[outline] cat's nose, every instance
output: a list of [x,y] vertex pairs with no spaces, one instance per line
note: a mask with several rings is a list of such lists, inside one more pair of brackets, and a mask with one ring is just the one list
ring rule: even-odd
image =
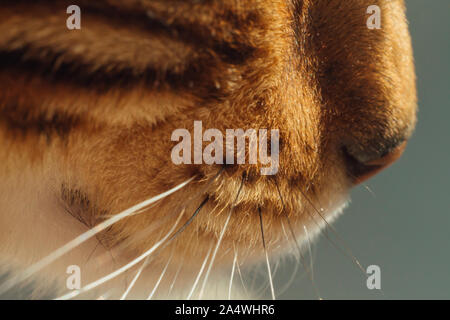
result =
[[348,151],[348,149],[345,149],[346,162],[349,173],[353,183],[356,185],[361,183],[367,180],[382,170],[388,167],[392,164],[398,159],[399,159],[405,149],[407,142],[405,141],[398,145],[378,154],[380,155],[378,158],[367,160],[363,155],[359,154],[353,154]]

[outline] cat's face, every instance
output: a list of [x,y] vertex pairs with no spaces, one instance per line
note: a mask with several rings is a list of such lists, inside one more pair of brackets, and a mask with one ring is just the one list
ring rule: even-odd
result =
[[[90,228],[107,218],[192,178],[189,184],[140,213],[115,223],[97,236],[101,244],[126,260],[143,253],[171,230],[183,211],[178,226],[182,226],[207,197],[207,201],[188,227],[154,258],[155,265],[164,265],[169,258],[174,266],[183,264],[186,274],[198,271],[209,251],[213,253],[220,238],[214,265],[230,266],[237,251],[242,261],[259,261],[264,255],[261,237],[262,218],[267,249],[275,254],[293,250],[291,230],[302,244],[307,230],[313,238],[346,204],[349,189],[388,164],[399,155],[415,124],[416,104],[415,79],[410,41],[402,1],[364,0],[329,1],[287,0],[281,1],[216,2],[212,1],[153,1],[136,3],[132,1],[80,2],[82,13],[82,30],[67,30],[65,14],[41,4],[10,3],[2,10],[0,45],[2,57],[0,108],[2,145],[9,145],[9,152],[1,152],[5,181],[16,181],[17,187],[1,186],[16,196],[3,198],[1,204],[23,200],[35,189],[45,195],[32,202],[70,217],[64,228],[69,228],[72,216]],[[275,175],[261,175],[262,164],[175,164],[171,155],[176,142],[171,139],[174,130],[187,129],[194,138],[194,121],[202,121],[203,131],[213,128],[225,134],[227,129],[279,130],[279,160]],[[381,10],[381,29],[369,29],[367,7],[377,5]],[[32,262],[40,257],[26,259]]]

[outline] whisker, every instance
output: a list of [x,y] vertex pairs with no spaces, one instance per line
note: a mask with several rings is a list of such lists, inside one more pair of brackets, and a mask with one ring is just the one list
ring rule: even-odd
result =
[[[281,225],[283,232],[284,235],[288,243],[290,243],[290,240],[284,225],[283,221],[281,221]],[[298,250],[295,250],[293,253],[297,262],[299,262],[300,256],[298,254]]]
[[[262,299],[264,296],[264,294],[269,287],[270,289],[270,281],[266,283],[262,283],[258,288],[254,290],[255,294],[261,297]],[[275,263],[275,267],[272,270],[272,279],[276,279],[275,278],[280,266],[280,262],[278,259]],[[276,295],[279,296],[279,294]]]
[[[374,193],[373,191],[367,184],[363,183],[362,185],[375,199],[376,197],[375,191]],[[346,170],[346,174],[352,178],[353,179],[357,179],[358,177],[353,173],[349,171],[351,170]]]
[[169,288],[168,294],[169,298],[172,291],[179,274],[183,266],[183,264],[181,263],[177,271]]
[[374,197],[372,198],[376,198],[376,194],[375,193],[368,185],[364,184],[363,183],[363,187]]
[[[148,256],[161,246],[161,250],[165,248],[168,245],[191,224],[194,219],[203,207],[209,200],[209,196],[206,197],[195,211],[191,217],[169,238],[165,244],[164,241],[160,241],[157,243],[158,247],[154,247],[135,260],[123,267],[109,275],[97,281],[105,280],[103,282],[109,281],[111,279],[130,268],[134,265],[141,261],[145,257],[142,257],[148,253]],[[177,220],[174,226],[171,230],[166,236],[163,240],[167,239],[167,236],[170,235],[179,221],[185,211],[186,205],[185,205],[182,210],[180,215]],[[207,187],[220,175],[223,170],[223,168],[208,182]],[[67,298],[70,299],[71,297],[68,293]],[[86,290],[92,289],[91,287]],[[75,296],[79,294],[78,292]],[[134,263],[131,265],[129,264]]]
[[[206,196],[206,197],[193,214],[186,222],[161,248],[161,250],[163,249],[169,244],[180,234],[185,230],[188,225],[190,225],[193,220],[197,215],[209,199],[209,196]],[[139,277],[142,270],[147,264],[149,260],[150,257],[147,257],[143,265],[134,278],[132,284],[130,284],[130,286],[127,290],[126,294],[124,294],[126,298],[127,291],[129,291]],[[175,279],[172,284],[171,288],[171,290],[175,281]],[[179,271],[181,270],[181,266],[176,275],[177,276]]]
[[261,209],[262,208],[258,207],[258,211],[260,220],[261,234],[262,238],[262,242],[265,254],[266,261],[269,280],[272,298],[274,300],[276,300],[273,282],[271,269],[267,250],[265,241],[263,223]]
[[166,197],[184,187],[195,179],[195,176],[165,192],[144,201],[125,210],[109,219],[102,222],[96,226],[82,234],[53,252],[28,268],[22,273],[5,281],[0,287],[0,295],[4,293],[18,283],[23,281],[53,262],[60,257],[87,240],[96,235],[105,229],[123,219],[129,216],[133,213],[146,207]]
[[[206,196],[206,197],[190,218],[170,237],[170,235],[175,229],[182,217],[184,215],[185,209],[183,209],[177,220],[172,228],[169,232],[163,239],[159,241],[150,249],[142,255],[134,260],[123,267],[108,275],[86,286],[84,291],[88,291],[105,282],[110,280],[120,274],[127,270],[147,257],[160,247],[163,249],[168,245],[180,234],[187,228],[208,201],[210,196]],[[70,293],[63,297],[71,298]],[[75,295],[75,296],[79,294],[83,288]],[[166,242],[167,238],[169,240]]]
[[196,278],[189,294],[186,300],[190,300],[195,290],[202,275],[205,267],[210,255],[212,250],[212,246],[211,246],[203,262],[200,270]]
[[[301,189],[300,192],[303,196],[308,202],[314,210],[324,222],[326,225],[326,227],[334,233],[337,239],[343,246],[346,252],[345,255],[349,257],[352,260],[365,276],[367,276],[365,269],[364,269],[359,261],[353,254],[346,243],[345,242],[340,236],[338,232],[336,231],[334,227],[332,227],[321,213],[312,202]],[[325,232],[326,237],[328,238],[331,243],[334,243],[328,236]],[[315,221],[314,217],[313,217],[308,213],[314,221]],[[341,251],[340,247],[338,249]]]
[[245,176],[243,176],[242,180],[235,199],[234,200],[230,208],[228,216],[224,225],[215,248],[209,265],[201,288],[199,296],[199,301],[202,298],[206,284],[216,256],[226,230],[232,215],[232,213],[236,204],[242,189],[245,180]]
[[286,212],[284,199],[281,193],[277,180],[275,178],[275,184],[282,204],[284,215],[287,221],[290,232],[298,251],[300,259],[299,260],[307,273],[310,279],[312,285],[317,296],[319,300],[323,300],[321,297],[320,293],[311,276],[310,272],[303,262],[303,256],[300,245],[299,244],[294,231],[289,217]]
[[85,265],[87,264],[93,255],[94,253],[97,249],[100,244],[100,242],[97,242],[97,243],[94,248],[89,255],[86,260],[84,264]]
[[256,286],[256,282],[258,275],[255,268],[255,270],[253,270],[251,284],[250,282],[250,287],[252,292],[257,291]]
[[311,243],[308,231],[306,225],[303,225],[304,231],[305,229],[305,234],[307,238],[308,248],[309,255],[310,259],[310,263],[311,277],[313,280],[314,282],[314,275],[313,260],[311,247]]
[[311,274],[310,270],[306,267],[303,261],[304,260],[303,255],[301,252],[301,248],[296,237],[291,224],[289,217],[287,215],[285,216],[288,222],[289,229],[291,230],[291,234],[293,238],[300,256],[300,258],[299,260],[303,266],[309,277],[312,285],[317,296],[319,300],[323,300]]
[[233,281],[235,272],[237,257],[237,253],[235,250],[235,253],[233,261],[231,275],[229,285],[228,296],[228,300],[231,300],[231,294]]
[[160,225],[164,224],[167,220],[171,218],[178,212],[185,209],[188,205],[206,193],[211,185],[221,174],[224,170],[223,166],[213,177],[209,178],[205,185],[195,194],[189,197],[183,204],[179,206],[171,213],[161,218],[157,225],[153,224],[146,228],[134,234],[133,237],[125,241],[114,249],[119,250],[124,250],[131,244],[141,240],[148,236],[149,233],[154,230]]
[[134,286],[136,282],[147,265],[150,259],[147,257],[133,279],[130,284],[127,288],[123,295],[121,296],[120,300],[125,300],[127,296],[131,290]]
[[78,290],[76,290],[60,297],[56,300],[63,300],[72,298],[77,296],[82,293],[90,290],[118,276],[149,256],[161,246],[170,236],[175,229],[184,214],[184,209],[180,214],[177,220],[174,225],[166,235],[153,246],[143,254],[130,262],[124,266],[109,274],[103,277],[98,280],[93,282]]
[[[364,268],[356,257],[352,252],[349,247],[344,240],[333,226],[331,226],[325,218],[316,207],[308,197],[300,190],[301,193],[321,218],[325,223],[328,230],[331,230],[344,248],[344,250],[330,238],[326,229],[323,233],[325,236],[332,245],[340,252],[345,256],[347,256],[357,267],[361,272],[367,280],[368,276]],[[318,225],[317,221],[315,221],[314,217],[309,214],[312,220]],[[381,290],[378,290],[384,297],[385,293]]]
[[221,243],[225,232],[229,223],[231,216],[231,214],[229,214],[225,223],[223,227],[216,246],[213,253],[211,260],[205,275],[199,295],[199,301],[202,298],[207,281],[215,259],[216,255]]
[[296,278],[300,264],[296,257],[297,262],[295,265],[294,270],[291,276],[287,282],[279,291],[279,296],[282,296],[289,288],[292,284]]
[[183,226],[179,228],[175,234],[174,232],[174,234],[162,248],[165,248],[168,244],[169,246],[170,242],[177,238],[192,222],[199,213],[201,210],[209,200],[209,197],[208,194],[199,206],[194,212],[191,217],[187,220]]
[[[236,260],[236,265],[237,269],[241,282],[242,286],[244,290],[245,296],[246,294],[247,299],[249,299],[249,295],[245,284],[243,278],[238,259],[237,259]],[[237,258],[237,253],[236,251],[236,258]]]
[[[298,272],[299,267],[301,263],[300,262],[300,256],[298,256],[298,253],[296,249],[294,252],[294,256],[297,263],[295,265],[294,270],[290,278],[284,286],[278,291],[280,292],[279,294],[280,296],[286,292],[292,284],[294,281]],[[283,221],[281,221],[281,225],[282,227],[283,233],[288,243],[291,243],[288,235],[285,229],[285,227]]]
[[112,295],[111,291],[109,291],[97,297],[96,300],[108,300],[108,298]]
[[147,300],[151,300],[160,284],[165,274],[172,259],[172,256],[171,256],[168,261],[159,278],[152,291],[148,297]]

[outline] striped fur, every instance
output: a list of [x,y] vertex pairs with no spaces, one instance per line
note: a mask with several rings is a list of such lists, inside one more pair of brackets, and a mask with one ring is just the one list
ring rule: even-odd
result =
[[[346,201],[352,178],[345,164],[344,144],[353,153],[367,160],[378,158],[409,137],[415,125],[416,103],[414,66],[403,1],[397,0],[232,0],[118,0],[76,1],[82,12],[82,30],[68,30],[66,8],[73,2],[62,0],[5,0],[0,10],[0,181],[0,257],[24,268],[108,217],[195,176],[195,182],[147,210],[145,214],[133,216],[112,226],[97,237],[42,272],[41,276],[65,281],[67,264],[85,265],[86,281],[94,280],[142,253],[171,228],[175,220],[173,213],[186,204],[185,221],[201,202],[201,195],[208,194],[210,200],[186,231],[166,249],[156,256],[133,296],[141,298],[140,293],[149,289],[170,256],[172,261],[161,287],[168,288],[178,266],[183,264],[182,279],[176,284],[180,292],[188,291],[211,245],[217,242],[230,207],[236,205],[214,268],[214,278],[231,265],[236,250],[243,263],[251,264],[263,258],[257,207],[263,208],[268,250],[275,256],[292,249],[285,236],[283,214],[290,218],[296,231],[307,225],[313,238],[325,224],[313,209],[324,207],[324,217],[331,221]],[[280,169],[276,177],[259,176],[260,165],[229,165],[205,192],[202,188],[221,168],[215,165],[174,165],[170,158],[171,132],[179,127],[193,130],[193,120],[201,120],[205,128],[216,128],[224,132],[228,128],[271,128],[280,130]],[[366,25],[368,5],[378,4],[382,10],[382,30],[369,30]],[[245,182],[237,203],[232,204],[244,174]],[[126,281],[122,278],[109,286],[122,291]],[[305,241],[303,230],[298,232],[299,241]],[[129,282],[133,275],[131,271],[126,276]]]

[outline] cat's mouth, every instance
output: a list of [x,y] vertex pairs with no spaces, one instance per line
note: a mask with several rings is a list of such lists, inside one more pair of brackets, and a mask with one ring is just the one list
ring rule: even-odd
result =
[[[219,192],[218,200],[229,204],[223,212],[230,212],[228,217],[232,215],[232,219],[227,220],[227,214],[223,213],[215,222],[204,221],[205,229],[229,247],[239,247],[245,252],[258,252],[265,236],[267,242],[264,246],[284,252],[300,247],[307,241],[309,241],[330,225],[339,215],[347,205],[349,191],[352,187],[362,183],[376,174],[394,163],[402,154],[406,146],[406,140],[378,153],[380,155],[367,161],[363,161],[343,147],[340,165],[335,160],[333,168],[324,166],[324,171],[328,171],[321,180],[313,181],[306,186],[301,183],[296,185],[290,180],[275,176],[255,182],[248,183],[251,178],[244,173],[240,184],[238,178],[234,178],[232,192]],[[258,191],[253,194],[263,194],[261,198],[251,199],[252,187]],[[255,261],[261,258],[261,249],[255,256]],[[223,232],[227,228],[231,228],[232,232]],[[326,181],[331,180],[336,182],[331,184]]]
[[[208,171],[201,179],[192,177],[182,188],[155,202],[147,208],[147,213],[134,213],[128,218],[113,225],[100,234],[105,243],[111,242],[111,248],[128,246],[124,252],[141,255],[151,248],[155,247],[156,256],[155,261],[163,262],[170,259],[185,266],[186,270],[197,270],[206,256],[210,264],[229,266],[238,255],[241,260],[250,263],[260,261],[265,255],[280,256],[288,252],[301,251],[305,243],[310,242],[334,221],[346,206],[348,199],[348,191],[355,183],[360,183],[395,161],[402,154],[404,143],[376,159],[363,164],[346,150],[338,157],[322,167],[321,176],[307,183],[303,180],[289,179],[289,175],[283,174],[283,169],[278,175],[267,177],[250,175],[248,171],[224,167]],[[66,200],[81,211],[94,204],[82,193],[73,190],[66,194]],[[172,257],[174,250],[180,253]]]
[[[404,150],[406,143],[402,143],[398,147],[389,149],[377,159],[363,162],[346,148],[335,159],[329,160],[319,169],[317,179],[293,179],[291,174],[285,172],[282,165],[279,174],[272,176],[257,175],[246,167],[232,166],[210,167],[201,174],[204,178],[193,180],[194,186],[188,185],[182,190],[155,204],[155,208],[149,207],[148,213],[130,218],[112,226],[112,232],[108,235],[109,229],[102,233],[113,248],[127,238],[134,238],[135,234],[147,229],[149,225],[159,224],[168,230],[176,218],[175,212],[186,210],[179,226],[183,230],[183,235],[177,235],[177,243],[187,238],[194,243],[184,247],[188,248],[214,242],[225,243],[228,248],[240,247],[249,252],[260,249],[264,232],[267,239],[266,247],[271,248],[275,247],[285,249],[287,243],[304,242],[309,236],[314,237],[321,229],[332,221],[346,204],[349,190],[353,185],[363,182],[398,159]],[[110,207],[104,210],[90,210],[98,204],[91,202],[92,198],[77,191],[62,192],[64,201],[81,212],[76,217],[91,228],[102,220],[97,212],[114,212]],[[139,246],[143,249],[158,241],[157,235],[153,234]],[[190,170],[190,176],[201,173]],[[132,247],[141,251],[135,243]],[[194,193],[196,199],[191,199]]]
[[[281,255],[287,252],[297,251],[307,241],[311,241],[342,212],[348,202],[348,190],[350,186],[344,174],[339,178],[343,183],[321,187],[312,185],[304,190],[298,185],[293,186],[287,181],[273,177],[256,182],[252,180],[245,173],[241,177],[225,178],[226,183],[216,182],[219,188],[204,199],[196,209],[192,207],[190,211],[203,211],[194,216],[195,221],[188,231],[196,235],[193,239],[197,245],[186,245],[186,247],[205,247],[220,248],[220,254],[217,258],[216,263],[226,265],[233,261],[233,256],[237,251],[246,261],[253,262],[261,261],[265,251],[270,251],[272,255]],[[207,254],[204,249],[199,256]],[[263,195],[257,198],[253,195]],[[193,263],[199,263],[197,258]],[[195,252],[187,250],[192,254]]]

